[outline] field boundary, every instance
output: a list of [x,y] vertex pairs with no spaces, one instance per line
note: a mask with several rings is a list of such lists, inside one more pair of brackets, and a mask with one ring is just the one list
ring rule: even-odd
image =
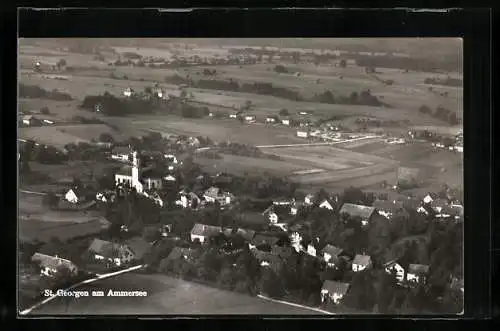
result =
[[318,312],[329,315],[335,315],[334,313],[323,310],[318,308],[312,307],[307,306],[294,303],[286,301],[279,300],[270,298],[260,294],[258,294],[257,297],[262,299],[287,305],[288,305],[301,308]]

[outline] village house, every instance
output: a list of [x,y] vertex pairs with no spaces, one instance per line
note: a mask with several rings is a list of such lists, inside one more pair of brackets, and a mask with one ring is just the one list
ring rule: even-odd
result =
[[342,299],[346,294],[351,284],[346,283],[329,280],[325,280],[322,286],[321,293],[321,301],[324,303],[329,301],[335,304],[339,304]]
[[22,117],[22,123],[27,126],[37,126],[42,124],[42,121],[34,116],[32,115],[25,115],[23,116]]
[[299,232],[293,232],[289,235],[290,243],[291,247],[295,249],[296,252],[298,252],[302,250],[302,244],[301,244],[303,239]]
[[275,271],[275,272],[279,272],[280,269],[283,262],[281,258],[271,252],[262,251],[252,247],[251,252],[253,256],[258,260],[261,267],[266,267],[271,269]]
[[256,116],[254,115],[246,115],[244,118],[245,121],[250,123],[254,123],[256,120]]
[[204,200],[209,203],[213,203],[218,202],[221,206],[225,206],[228,205],[232,203],[234,199],[234,195],[228,192],[223,192],[217,187],[211,187],[205,191],[203,195]]
[[320,202],[319,207],[320,208],[325,208],[329,210],[333,210],[335,206],[338,201],[338,197],[336,196],[334,197],[332,197],[326,198]]
[[423,204],[429,204],[435,199],[437,199],[437,194],[433,193],[429,193],[423,197],[422,200]]
[[290,125],[290,120],[288,119],[282,119],[282,124],[288,126]]
[[277,120],[273,117],[266,117],[266,123],[275,123],[276,121]]
[[250,241],[249,246],[249,248],[258,248],[263,246],[267,246],[271,247],[275,245],[279,242],[279,238],[272,236],[266,236],[258,234],[254,236],[254,238]]
[[372,261],[370,256],[369,255],[365,255],[357,254],[354,258],[352,262],[352,269],[354,272],[358,272],[366,269],[371,267],[372,265]]
[[321,251],[322,245],[319,239],[320,238],[315,238],[311,240],[302,240],[301,245],[303,250],[309,255],[313,257],[317,257],[317,254]]
[[377,200],[375,201],[374,201],[372,206],[373,206],[378,213],[378,214],[390,219],[396,214],[405,210],[404,209],[403,202],[394,200],[393,201],[381,200]]
[[229,116],[230,119],[236,119],[238,116],[238,112],[232,112],[234,113],[230,113]]
[[296,132],[297,137],[306,138],[309,136],[309,132],[308,131],[304,131],[300,130]]
[[314,194],[310,193],[306,195],[304,199],[304,204],[308,206],[310,206],[314,204],[314,198],[315,198]]
[[463,208],[455,207],[451,205],[447,205],[442,208],[440,212],[436,215],[437,218],[444,219],[451,219],[458,220],[463,217]]
[[435,212],[439,214],[440,214],[444,207],[448,206],[449,204],[449,203],[446,199],[442,199],[440,198],[432,201],[430,204],[431,209]]
[[111,155],[111,159],[116,160],[122,162],[128,162],[130,161],[130,157],[133,151],[130,147],[122,146],[118,146],[113,149]]
[[329,244],[328,244],[321,250],[322,256],[323,254],[323,259],[327,264],[330,267],[334,267],[338,261],[340,257],[344,252],[344,250],[342,249]]
[[102,240],[100,239],[94,239],[88,249],[88,251],[93,259],[118,266],[129,263],[134,259],[134,253],[125,245]]
[[390,261],[385,263],[384,266],[384,270],[389,274],[393,274],[398,281],[401,282],[405,279],[405,270],[401,264],[399,264],[396,260],[392,260]]
[[341,215],[345,214],[352,218],[359,217],[361,220],[363,226],[367,226],[373,215],[375,211],[375,209],[376,208],[367,206],[348,203],[344,203],[339,213]]
[[275,205],[273,204],[265,210],[262,214],[268,222],[270,224],[274,224],[283,223],[288,220],[290,220],[292,216],[296,215],[297,211],[296,207],[289,205]]
[[126,97],[130,97],[135,93],[133,89],[132,88],[128,88],[123,91],[123,95]]
[[179,198],[175,202],[175,204],[184,208],[190,208],[195,209],[201,204],[201,200],[195,193],[191,192],[187,192],[183,190],[178,194]]
[[44,254],[40,253],[36,253],[31,257],[31,261],[38,264],[40,267],[40,273],[45,276],[52,277],[56,276],[62,269],[66,269],[70,274],[75,275],[78,273],[78,267],[72,262],[66,259],[61,258],[56,255],[54,256]]
[[411,282],[416,283],[422,282],[425,283],[427,275],[428,275],[429,271],[429,267],[428,265],[416,264],[409,264],[407,274],[406,280],[411,283]]
[[86,200],[86,193],[83,188],[79,187],[75,187],[68,190],[64,197],[68,202],[75,204],[83,202]]
[[197,223],[193,227],[190,233],[190,237],[192,242],[198,241],[201,243],[208,243],[208,242],[210,238],[218,235],[222,232],[222,228],[218,226],[214,226]]
[[236,232],[236,235],[238,235],[242,237],[245,240],[249,242],[255,237],[256,232],[253,230],[238,228]]

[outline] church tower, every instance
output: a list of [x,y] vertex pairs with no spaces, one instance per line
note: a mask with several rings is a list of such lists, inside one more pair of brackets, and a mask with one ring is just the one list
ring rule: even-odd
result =
[[138,193],[142,193],[142,189],[143,189],[142,185],[140,181],[140,159],[139,159],[137,151],[133,151],[132,156],[132,183],[131,183],[133,188],[134,187]]

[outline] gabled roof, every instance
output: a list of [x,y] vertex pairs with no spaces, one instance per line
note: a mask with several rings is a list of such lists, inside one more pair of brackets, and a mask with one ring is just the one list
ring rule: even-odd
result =
[[332,256],[337,256],[341,254],[344,250],[335,246],[328,244],[322,249],[322,253],[326,253]]
[[94,239],[89,248],[87,249],[90,251],[105,257],[112,258],[116,258],[119,254],[123,249],[122,245],[99,239]]
[[61,259],[63,258],[48,255],[40,253],[35,253],[31,258],[32,261],[40,264],[41,267],[45,267],[53,269],[57,269],[59,267],[70,267],[74,265],[74,263],[66,259]]
[[432,201],[430,205],[431,205],[432,208],[440,207],[444,207],[448,205],[449,205],[448,200],[440,198],[441,199],[436,199]]
[[214,226],[197,223],[192,227],[191,233],[192,235],[205,236],[203,237],[213,236],[217,235],[222,232],[222,228],[218,226]]
[[125,241],[125,243],[134,254],[135,258],[141,258],[143,257],[145,253],[149,251],[152,245],[147,242],[141,237],[135,237]]
[[76,196],[80,198],[80,197],[84,197],[86,195],[90,193],[90,190],[86,188],[79,186],[78,187],[74,187],[69,189],[67,192],[68,193],[70,192],[68,191],[73,191],[73,192]]
[[377,200],[375,201],[374,201],[372,206],[376,209],[380,211],[382,211],[394,213],[403,209],[403,203],[399,201],[393,202],[394,201],[381,200]]
[[359,217],[363,219],[367,219],[371,217],[375,209],[376,208],[367,206],[348,203],[344,203],[340,211],[340,215],[341,214],[345,213],[352,217]]
[[350,286],[350,284],[349,283],[345,283],[329,280],[325,280],[322,286],[322,290],[325,290],[329,293],[333,294],[334,293],[342,295],[346,294]]
[[371,261],[371,257],[369,255],[365,255],[357,254],[354,259],[352,263],[355,264],[359,265],[366,266],[370,265]]
[[453,217],[458,216],[462,216],[463,214],[463,208],[451,206],[452,205],[446,205],[448,206],[444,206],[441,211],[441,214],[445,214],[449,215]]
[[265,236],[258,234],[251,240],[251,244],[258,246],[267,244],[271,246],[275,245],[279,240],[279,238],[270,236]]
[[220,189],[217,187],[211,187],[205,191],[204,194],[205,195],[214,198],[218,197],[220,193]]
[[409,264],[408,271],[408,273],[410,273],[418,275],[424,275],[428,273],[429,271],[429,267],[428,265],[416,264]]
[[242,236],[245,240],[250,241],[254,238],[256,232],[254,230],[244,229],[242,228],[238,228],[236,234]]

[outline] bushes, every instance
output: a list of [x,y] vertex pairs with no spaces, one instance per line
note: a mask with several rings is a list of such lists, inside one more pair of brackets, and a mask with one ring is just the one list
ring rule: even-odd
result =
[[287,73],[289,72],[287,68],[283,65],[277,65],[274,67],[274,71],[278,73]]
[[47,99],[59,101],[68,101],[73,99],[69,94],[57,91],[58,90],[47,91],[42,88],[38,86],[19,84],[19,97],[24,98],[32,98]]
[[46,115],[50,114],[49,108],[45,106],[46,107],[43,107],[40,111],[40,113]]
[[419,112],[423,113],[424,114],[428,114],[440,120],[448,123],[451,125],[455,125],[459,124],[459,121],[457,115],[453,112],[441,106],[437,107],[434,113],[432,111],[427,105],[421,105],[423,106],[419,107]]

